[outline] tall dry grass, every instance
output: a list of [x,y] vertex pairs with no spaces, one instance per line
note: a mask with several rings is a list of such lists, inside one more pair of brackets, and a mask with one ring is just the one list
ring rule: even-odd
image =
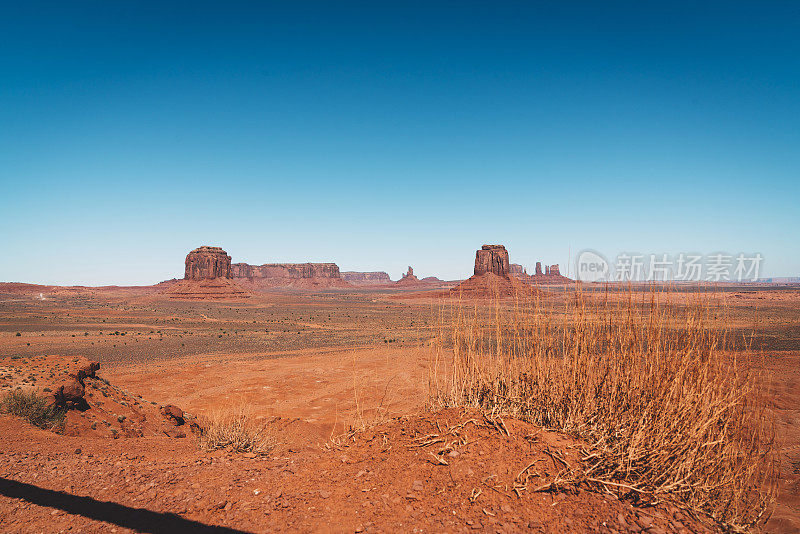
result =
[[224,408],[213,411],[210,415],[198,416],[198,422],[202,430],[199,439],[199,446],[205,450],[227,450],[239,453],[253,453],[261,455],[268,454],[276,444],[276,438],[263,423],[259,423],[253,415],[252,410],[244,405]]
[[440,405],[466,405],[512,416],[583,438],[590,445],[585,455],[585,469],[574,482],[615,489],[652,502],[669,494],[690,509],[703,511],[721,523],[741,529],[750,528],[765,518],[775,497],[777,466],[772,419],[748,345],[731,352],[732,339],[725,325],[725,309],[699,297],[642,291],[585,293],[578,287],[565,293],[562,305],[547,304],[535,294],[504,301],[496,299],[490,304],[457,300],[441,306],[435,358],[431,371],[432,400]]

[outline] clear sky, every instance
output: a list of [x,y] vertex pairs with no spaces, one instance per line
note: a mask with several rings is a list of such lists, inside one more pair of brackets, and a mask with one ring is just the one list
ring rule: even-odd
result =
[[587,247],[612,256],[624,250],[645,253],[762,253],[764,276],[800,276],[800,3],[796,2],[363,2],[102,2],[4,2],[0,21],[0,281],[94,285],[150,283],[182,275],[185,253],[201,244],[220,245],[238,262],[336,261],[342,270],[386,270],[395,279],[411,264],[418,275],[452,279],[471,275],[475,249],[484,243],[505,243],[513,261],[532,269],[534,261],[567,264],[568,254]]

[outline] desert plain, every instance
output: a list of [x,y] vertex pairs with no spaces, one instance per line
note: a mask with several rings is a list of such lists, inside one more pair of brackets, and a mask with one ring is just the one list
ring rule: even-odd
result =
[[[0,414],[0,530],[7,532],[313,532],[717,532],[720,526],[669,502],[643,503],[617,492],[576,488],[569,491],[519,491],[514,481],[534,462],[543,481],[557,474],[563,463],[580,463],[576,438],[519,421],[464,408],[432,406],[430,392],[436,334],[447,323],[448,287],[368,287],[264,289],[238,300],[174,300],[160,287],[69,288],[0,283],[0,394],[16,391],[52,392],[73,364],[96,360],[101,366],[85,386],[90,409],[68,411],[62,432],[37,428],[11,414]],[[722,284],[678,287],[668,295],[677,302],[702,296],[720,304],[730,337],[748,339],[750,356],[760,372],[760,388],[769,394],[780,461],[777,500],[757,531],[798,532],[800,521],[800,287]],[[246,413],[270,439],[268,453],[203,449],[189,422],[228,413]],[[568,284],[540,288],[541,305],[559,317],[578,289]],[[646,297],[649,288],[612,289],[610,298]],[[187,423],[179,427],[163,413],[166,406],[179,406]],[[500,304],[474,298],[468,304],[476,309]],[[447,451],[433,451],[436,442],[448,445]]]

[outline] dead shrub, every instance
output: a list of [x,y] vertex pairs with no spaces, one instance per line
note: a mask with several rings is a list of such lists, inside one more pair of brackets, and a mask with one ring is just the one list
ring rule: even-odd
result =
[[199,438],[200,447],[205,450],[219,450],[223,449],[239,453],[253,453],[263,455],[267,454],[275,447],[275,438],[264,424],[256,422],[250,410],[245,407],[241,407],[222,409],[212,412],[210,416],[199,416],[198,421],[202,431]]
[[747,346],[731,350],[731,338],[724,324],[725,310],[694,297],[681,301],[656,291],[610,295],[608,291],[589,294],[577,287],[563,308],[543,305],[539,297],[519,298],[508,304],[497,299],[489,305],[456,301],[443,306],[430,380],[432,399],[439,406],[465,405],[512,416],[583,438],[590,445],[584,456],[586,468],[573,482],[626,493],[637,499],[654,501],[669,495],[689,509],[705,512],[720,523],[739,529],[752,527],[767,516],[775,497],[777,472],[773,417],[767,408],[764,382],[752,364],[754,357]]

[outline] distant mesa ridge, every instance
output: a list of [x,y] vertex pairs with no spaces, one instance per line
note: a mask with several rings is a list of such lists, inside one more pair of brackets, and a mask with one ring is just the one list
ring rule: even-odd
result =
[[[350,288],[350,282],[358,286],[389,284],[410,288],[443,283],[437,277],[428,277],[420,280],[410,265],[399,281],[393,283],[386,272],[351,272],[341,273],[337,264],[332,262],[314,263],[269,263],[258,265],[243,263],[231,263],[231,257],[221,247],[204,245],[193,250],[186,256],[184,278],[168,290],[172,298],[191,299],[232,299],[249,298],[252,291],[267,290],[271,288]],[[568,278],[561,276],[558,264],[545,267],[543,272],[541,262],[537,262],[534,275],[528,275],[523,265],[510,263],[508,252],[504,245],[486,244],[476,251],[473,276],[458,286],[458,290],[476,294],[500,293],[507,295],[525,290],[520,284],[530,289],[530,284],[554,284],[570,282]]]
[[342,278],[338,266],[334,263],[275,263],[259,265],[252,265],[245,263],[236,263],[231,265],[231,273],[233,278],[247,278],[251,279],[260,278],[272,278],[305,279],[321,278],[338,279]]
[[388,273],[382,271],[374,272],[367,272],[345,271],[340,273],[343,280],[355,285],[367,285],[390,284],[392,281]]

